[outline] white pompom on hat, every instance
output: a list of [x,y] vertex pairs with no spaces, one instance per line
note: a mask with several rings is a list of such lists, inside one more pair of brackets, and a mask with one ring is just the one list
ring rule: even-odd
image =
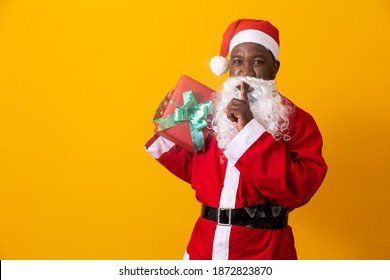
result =
[[229,62],[227,57],[231,52],[233,48],[239,44],[247,42],[257,43],[262,45],[269,50],[270,50],[276,60],[278,59],[279,51],[279,30],[268,21],[251,19],[239,19],[239,20],[232,22],[228,27],[224,34],[220,51],[220,56],[216,56],[211,59],[209,64],[212,72],[216,75],[220,76],[227,72],[229,68]]
[[229,61],[226,57],[220,56],[214,56],[210,61],[209,63],[211,70],[216,76],[220,76],[227,72],[227,71],[229,67]]

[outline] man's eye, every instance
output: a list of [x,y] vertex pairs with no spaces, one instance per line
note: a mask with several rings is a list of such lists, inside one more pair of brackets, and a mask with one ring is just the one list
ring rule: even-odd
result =
[[262,60],[256,60],[252,63],[255,64],[264,64],[264,61]]
[[241,60],[233,60],[232,63],[234,65],[240,65],[242,63]]

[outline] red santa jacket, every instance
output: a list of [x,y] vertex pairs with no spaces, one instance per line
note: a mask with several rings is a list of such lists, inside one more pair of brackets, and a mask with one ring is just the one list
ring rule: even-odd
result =
[[[214,136],[207,139],[205,152],[193,154],[179,147],[163,137],[154,136],[146,143],[145,148],[153,157],[174,174],[190,184],[195,191],[197,200],[206,205],[214,207],[231,208],[239,208],[269,202],[292,210],[307,203],[319,188],[326,174],[327,166],[322,155],[322,138],[319,130],[313,118],[297,106],[295,112],[290,120],[289,133],[291,140],[276,140],[254,119],[246,125],[228,145],[224,151],[217,146],[217,141]],[[199,218],[195,225],[186,253],[186,258],[193,259],[297,259],[291,227],[275,230],[259,229],[236,226],[229,226],[219,225],[215,222]]]

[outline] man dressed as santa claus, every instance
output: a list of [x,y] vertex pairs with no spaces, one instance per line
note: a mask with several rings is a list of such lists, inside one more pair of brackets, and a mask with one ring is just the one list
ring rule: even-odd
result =
[[[191,153],[163,137],[155,135],[145,145],[146,150],[157,160],[174,174],[189,183],[196,192],[196,197],[202,205],[202,213],[195,225],[184,258],[188,259],[297,259],[292,230],[288,223],[288,214],[294,209],[307,203],[317,191],[323,181],[327,171],[327,166],[322,155],[322,136],[312,116],[295,105],[276,90],[274,80],[279,68],[279,32],[271,23],[262,20],[240,19],[230,24],[223,37],[220,56],[212,58],[210,65],[214,74],[221,75],[229,70],[231,76],[223,83],[223,89],[215,101],[215,111],[212,122],[212,131],[206,140],[204,152]],[[155,118],[159,117],[169,98],[169,94],[157,110]]]

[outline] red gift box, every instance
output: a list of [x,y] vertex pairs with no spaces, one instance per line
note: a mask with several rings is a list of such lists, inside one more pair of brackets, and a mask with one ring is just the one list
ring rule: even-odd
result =
[[[193,137],[191,134],[191,130],[190,126],[192,126],[189,121],[175,122],[173,126],[169,128],[161,130],[163,125],[159,121],[165,118],[173,116],[179,107],[184,105],[186,98],[182,96],[188,96],[188,91],[191,91],[195,97],[197,104],[204,104],[211,101],[214,90],[187,76],[183,75],[177,84],[172,94],[170,101],[167,105],[160,119],[154,121],[156,124],[155,133],[169,140],[191,152],[197,152],[201,147],[197,147],[193,141]],[[206,127],[198,134],[198,138],[201,137],[206,138],[209,129]],[[211,109],[208,112],[209,115],[211,113]]]

